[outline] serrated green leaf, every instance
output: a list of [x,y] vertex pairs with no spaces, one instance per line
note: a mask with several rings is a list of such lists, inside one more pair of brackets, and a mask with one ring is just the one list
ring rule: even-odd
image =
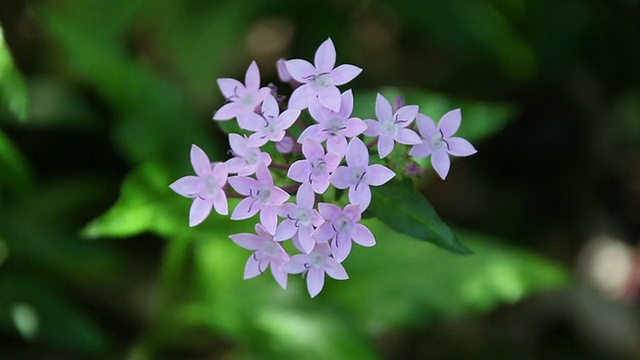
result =
[[376,235],[377,245],[371,248],[355,248],[343,264],[349,273],[350,279],[333,287],[328,295],[332,301],[337,301],[356,323],[361,323],[369,329],[378,331],[408,324],[423,324],[430,319],[450,318],[470,313],[487,311],[502,303],[514,303],[533,292],[553,289],[567,284],[568,274],[561,267],[531,253],[504,245],[497,239],[487,236],[470,234],[458,231],[460,238],[475,252],[473,257],[459,257],[416,242],[409,237],[395,231],[376,218],[362,221]]
[[377,218],[395,230],[419,240],[428,241],[444,249],[460,255],[467,255],[472,253],[459,242],[451,230],[439,217],[431,205],[421,194],[416,192],[412,187],[399,180],[395,179],[380,187],[372,189],[372,201],[369,209]]
[[21,75],[15,67],[13,60],[8,47],[5,41],[1,23],[0,25],[0,100],[6,104],[12,114],[20,120],[25,120],[27,115],[28,105],[28,99],[26,87]]

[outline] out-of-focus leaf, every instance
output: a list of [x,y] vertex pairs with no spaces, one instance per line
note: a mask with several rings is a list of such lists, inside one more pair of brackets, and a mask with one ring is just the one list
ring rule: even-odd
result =
[[30,78],[29,83],[30,104],[29,111],[29,122],[34,125],[46,127],[57,126],[67,126],[76,129],[97,123],[99,119],[94,110],[70,87],[58,79],[46,77],[40,77],[38,78]]
[[549,290],[565,284],[567,280],[567,273],[558,266],[523,250],[519,250],[501,245],[492,237],[466,234],[457,231],[460,239],[474,251],[474,256],[460,257],[445,253],[392,230],[376,219],[362,221],[376,235],[377,245],[371,248],[354,248],[350,256],[344,263],[351,279],[332,288],[330,296],[346,308],[346,312],[354,316],[354,321],[361,321],[370,329],[383,329],[400,325],[424,323],[426,319],[459,316],[470,312],[487,311],[501,303],[512,303],[535,291]]
[[5,276],[0,279],[0,328],[7,332],[20,332],[27,340],[61,349],[92,353],[105,351],[108,343],[106,335],[96,322],[69,303],[63,296],[42,283],[23,277],[13,277]]
[[[439,93],[423,91],[414,89],[383,88],[379,92],[392,102],[395,96],[404,96],[407,105],[418,105],[420,113],[427,115],[437,123],[444,114],[453,109],[460,108],[462,113],[462,123],[455,135],[466,139],[475,144],[497,133],[505,127],[514,114],[515,107],[505,104],[486,103],[453,98]],[[375,104],[377,92],[359,92],[355,101],[353,114],[362,118],[375,118]]]
[[15,67],[12,57],[4,39],[2,27],[0,23],[0,100],[7,105],[13,115],[22,120],[26,119],[28,107],[28,97],[26,87],[20,74]]
[[15,191],[25,193],[32,185],[32,178],[30,170],[25,160],[22,156],[17,148],[13,144],[9,138],[0,130],[0,187],[7,186]]
[[414,190],[412,184],[395,179],[382,186],[372,190],[372,201],[369,210],[381,221],[398,232],[408,235],[418,240],[428,241],[444,249],[460,255],[467,255],[471,252],[461,244],[451,230],[439,217],[429,202],[419,193]]

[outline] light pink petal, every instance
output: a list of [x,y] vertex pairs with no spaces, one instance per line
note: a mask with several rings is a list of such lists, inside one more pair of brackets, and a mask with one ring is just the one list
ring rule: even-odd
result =
[[223,215],[228,215],[228,203],[226,195],[223,190],[218,190],[220,191],[217,191],[213,198],[213,204],[215,209],[218,214]]
[[347,141],[345,137],[343,136],[338,135],[334,136],[329,136],[327,139],[327,151],[336,153],[341,156],[344,156],[346,152],[347,145]]
[[348,275],[344,267],[333,258],[326,259],[324,270],[327,274],[334,279],[339,280],[344,280],[348,279]]
[[306,109],[309,105],[310,100],[317,97],[317,91],[309,84],[304,84],[293,91],[289,100],[288,107],[290,109],[294,109],[301,110]]
[[318,122],[323,123],[335,117],[335,112],[333,112],[329,109],[321,104],[317,99],[312,99],[309,103],[309,112],[312,118]]
[[275,264],[271,263],[271,271],[274,278],[279,285],[284,289],[286,289],[287,283],[287,278],[288,274],[284,271],[279,268],[276,267]]
[[277,226],[277,210],[275,206],[271,205],[265,205],[260,212],[260,222],[264,227],[270,234],[274,234],[276,230]]
[[252,198],[248,197],[240,201],[234,210],[231,216],[231,220],[240,220],[247,219],[255,215],[262,207],[261,203]]
[[396,141],[402,144],[409,145],[416,145],[422,143],[422,140],[419,135],[412,130],[403,128],[399,128],[396,137]]
[[349,143],[347,147],[346,156],[346,161],[349,167],[358,167],[367,168],[369,161],[369,153],[368,149],[364,143],[358,137],[354,137]]
[[273,186],[274,183],[273,180],[271,173],[268,168],[264,163],[261,163],[257,166],[256,171],[256,176],[258,181],[263,184],[267,184]]
[[263,87],[258,90],[255,100],[256,106],[262,103],[267,96],[271,95],[271,89],[268,87]]
[[[268,118],[267,119],[271,121],[276,119],[279,115],[279,107],[277,102],[275,98],[270,94],[265,97],[263,102],[262,105],[262,109],[263,115]],[[271,118],[268,117],[270,116]]]
[[248,154],[249,150],[247,143],[247,139],[241,135],[230,133],[228,137],[231,150],[238,156],[244,156]]
[[342,210],[336,205],[328,203],[319,203],[318,206],[318,210],[320,214],[321,214],[323,218],[329,221],[332,221],[342,214]]
[[354,225],[354,227],[351,232],[351,236],[354,242],[362,246],[369,247],[374,246],[376,243],[374,236],[370,230],[364,225],[358,223]]
[[227,167],[225,163],[218,163],[213,166],[213,178],[216,183],[219,187],[223,187],[226,184],[228,176],[228,171]]
[[274,204],[278,205],[283,203],[289,199],[290,195],[285,191],[278,187],[273,187],[272,192],[271,203]]
[[339,89],[334,85],[329,85],[323,89],[319,91],[318,95],[318,99],[321,105],[337,113],[340,111],[341,103],[341,95]]
[[260,155],[260,162],[268,167],[271,164],[272,160],[271,156],[267,153],[265,152],[261,152]]
[[427,156],[431,155],[432,151],[430,146],[428,142],[430,140],[427,140],[421,144],[416,145],[412,147],[409,153],[409,155],[419,158],[427,157]]
[[254,179],[249,177],[239,176],[233,176],[229,177],[228,181],[230,185],[234,190],[240,194],[245,196],[249,196],[252,191],[256,191],[259,185],[258,181]]
[[460,125],[461,121],[461,113],[460,109],[455,109],[446,113],[440,120],[437,129],[442,131],[445,138],[450,137],[457,131]]
[[378,151],[380,158],[383,158],[389,155],[392,151],[394,147],[395,142],[393,138],[391,136],[385,135],[380,135],[377,143]]
[[363,133],[364,135],[369,136],[379,136],[380,134],[380,129],[379,125],[380,125],[379,121],[368,119],[364,121],[367,127],[367,128]]
[[477,151],[470,142],[465,139],[457,137],[453,137],[446,140],[448,144],[448,153],[455,156],[462,157],[471,155],[476,153]]
[[285,64],[286,60],[281,58],[276,61],[276,66],[278,75],[281,81],[284,83],[290,82],[292,79],[291,75],[289,73]]
[[246,161],[243,158],[239,157],[235,157],[226,161],[225,164],[227,167],[229,173],[237,173],[241,171],[246,165]]
[[240,234],[235,234],[229,236],[236,244],[243,248],[254,251],[260,249],[262,246],[263,241],[257,236],[253,234],[242,233]]
[[209,159],[203,150],[196,145],[192,145],[190,153],[190,157],[193,168],[197,175],[202,177],[203,176],[211,174],[212,170],[212,165]]
[[339,113],[343,118],[349,118],[353,110],[353,106],[354,102],[353,95],[352,91],[350,89],[341,94],[341,102],[340,106]]
[[387,99],[378,93],[376,99],[376,105],[375,109],[376,115],[380,121],[387,120],[391,120],[393,116],[393,112],[390,104]]
[[299,188],[297,192],[297,202],[301,207],[309,209],[313,208],[315,203],[315,195],[311,186],[309,183],[303,183]]
[[396,175],[394,171],[382,165],[378,164],[373,164],[367,168],[366,177],[366,182],[371,185],[375,186],[379,186],[386,183],[390,180]]
[[312,178],[312,182],[311,183],[313,191],[318,194],[322,194],[327,190],[330,183],[329,178],[329,176],[316,176]]
[[298,139],[298,142],[304,144],[305,141],[310,138],[321,141],[325,140],[327,137],[327,133],[323,131],[322,125],[318,124],[313,124],[315,125],[308,126],[301,134]]
[[248,145],[254,147],[260,147],[267,143],[269,139],[265,134],[261,133],[255,133],[251,135],[250,135],[248,139]]
[[325,222],[316,229],[312,234],[312,238],[318,241],[325,242],[326,242],[332,239],[336,234],[335,230],[332,227],[330,223]]
[[290,203],[285,203],[287,204],[282,204],[278,206],[277,212],[279,216],[285,218],[297,207],[296,204]]
[[186,176],[177,180],[169,186],[173,191],[182,196],[193,198],[203,189],[202,181],[199,177],[195,176]]
[[345,166],[339,166],[330,177],[330,181],[336,188],[340,189],[344,189],[348,188],[353,185],[354,185],[352,180],[350,176],[350,169]]
[[210,213],[213,205],[213,200],[205,200],[197,196],[194,200],[190,209],[189,220],[189,226],[193,227],[203,222]]
[[437,151],[432,154],[431,162],[433,167],[441,178],[445,179],[449,171],[450,167],[450,159],[447,153],[443,151]]
[[308,226],[300,227],[298,231],[298,241],[302,249],[306,253],[310,253],[313,249],[315,245],[316,241],[312,238],[312,234],[314,231],[313,227]]
[[348,256],[352,248],[352,242],[349,236],[345,234],[338,233],[335,238],[331,244],[332,254],[334,258],[337,262],[341,262],[345,260]]
[[260,75],[258,67],[256,62],[252,61],[246,72],[245,77],[245,85],[247,90],[258,91],[260,84]]
[[411,124],[416,117],[419,111],[419,107],[415,105],[408,105],[410,106],[405,106],[401,108],[396,112],[394,120],[398,120],[400,127],[405,127]]
[[237,102],[231,102],[224,105],[219,109],[216,112],[213,117],[214,120],[227,120],[231,119],[246,111],[243,108],[241,103]]
[[436,127],[434,122],[429,116],[419,113],[416,117],[417,126],[421,136],[426,139],[429,140],[432,135],[436,132]]
[[367,128],[366,124],[363,120],[354,117],[347,120],[345,124],[346,129],[342,131],[342,134],[347,137],[354,137],[363,133]]
[[359,206],[356,204],[350,204],[344,207],[344,214],[347,216],[355,223],[360,221],[363,210],[361,210]]
[[361,211],[366,210],[370,204],[371,200],[371,192],[369,186],[361,183],[359,186],[349,188],[349,199],[352,204],[359,204]]
[[282,130],[286,130],[292,126],[299,117],[302,111],[298,110],[290,109],[292,110],[287,110],[282,113],[278,118],[277,121],[280,129]]
[[312,298],[318,295],[322,289],[324,285],[324,272],[323,270],[312,267],[307,274],[307,285],[309,294]]
[[287,219],[279,224],[276,229],[274,236],[274,241],[284,241],[292,238],[296,233],[298,231],[298,227],[295,226],[295,221]]
[[348,83],[361,73],[362,69],[356,66],[347,64],[344,64],[337,67],[331,72],[332,83],[338,86]]
[[304,254],[299,254],[293,256],[290,261],[285,264],[281,267],[282,270],[290,274],[297,274],[301,273],[306,270],[306,265],[308,261],[308,255]]
[[300,182],[304,182],[308,181],[309,174],[311,170],[310,169],[310,163],[306,160],[298,160],[291,165],[287,173],[287,177],[295,181]]
[[272,241],[273,237],[273,231],[268,231],[262,224],[258,223],[254,225],[254,227],[257,234],[263,241]]
[[229,78],[220,78],[222,79],[217,79],[217,83],[223,96],[228,99],[232,97],[237,96],[237,89],[244,89],[244,85],[237,80]]
[[252,254],[247,261],[245,268],[244,275],[244,280],[248,279],[253,278],[259,275],[262,275],[262,272],[267,269],[266,268],[267,267],[263,265],[264,268],[261,268],[261,261],[256,260]]
[[322,146],[319,141],[312,137],[307,137],[302,145],[302,150],[303,154],[306,158],[310,160],[314,160],[320,158],[324,155],[324,150]]
[[260,115],[256,113],[253,112],[244,114],[238,117],[237,121],[240,128],[252,131],[256,131],[260,130],[264,128],[266,123],[264,118]]
[[317,227],[324,223],[325,220],[324,219],[317,210],[313,210],[312,213],[312,222],[313,226]]
[[342,158],[339,154],[330,152],[325,155],[324,159],[327,164],[327,168],[329,172],[333,172],[337,167],[341,161],[343,159]]
[[335,47],[331,39],[329,38],[320,45],[315,54],[314,63],[316,69],[320,72],[330,72],[333,68],[335,64],[336,58],[336,52]]
[[291,76],[297,81],[304,84],[311,82],[310,77],[316,75],[316,68],[312,64],[305,60],[299,59],[293,59],[285,62],[286,68]]

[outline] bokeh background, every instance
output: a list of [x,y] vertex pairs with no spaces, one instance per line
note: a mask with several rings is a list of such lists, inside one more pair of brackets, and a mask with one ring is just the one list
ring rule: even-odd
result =
[[[640,359],[640,83],[640,2],[629,0],[322,1],[16,0],[0,2],[0,102],[0,359]],[[189,201],[169,191],[168,184],[190,172],[189,145],[198,144],[215,160],[226,159],[227,137],[210,116],[224,101],[215,82],[220,77],[242,78],[250,61],[257,60],[265,83],[275,83],[284,93],[291,92],[277,77],[275,61],[280,58],[311,58],[318,45],[330,36],[336,44],[339,63],[351,63],[365,69],[352,84],[359,117],[372,117],[375,93],[401,94],[435,120],[452,108],[462,108],[463,120],[460,134],[470,139],[480,152],[454,162],[447,181],[440,181],[429,168],[419,186],[437,211],[475,255],[459,256],[397,233],[373,219],[368,222],[379,242],[375,248],[356,248],[344,263],[351,278],[347,281],[328,281],[320,297],[309,299],[303,279],[291,277],[286,292],[267,276],[243,282],[242,272],[248,253],[227,239],[230,233],[252,230],[249,222],[232,223],[214,214],[198,228],[187,227]]]

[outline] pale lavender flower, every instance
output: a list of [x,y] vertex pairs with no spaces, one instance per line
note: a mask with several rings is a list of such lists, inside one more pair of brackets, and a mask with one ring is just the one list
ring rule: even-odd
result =
[[254,60],[248,68],[245,77],[245,83],[244,85],[237,80],[228,78],[222,78],[217,80],[218,85],[222,93],[228,101],[213,115],[213,120],[228,120],[236,117],[240,118],[247,114],[253,113],[257,107],[261,104],[265,97],[270,94],[271,90],[267,87],[260,88],[260,75],[258,67]]
[[275,143],[276,150],[280,153],[284,154],[288,154],[292,152],[293,152],[297,145],[295,141],[292,136],[285,135],[281,141]]
[[311,235],[315,228],[322,224],[324,220],[317,211],[313,208],[315,204],[315,195],[309,183],[304,183],[298,188],[296,199],[298,204],[288,203],[284,204],[279,207],[278,214],[285,219],[277,227],[274,236],[274,241],[282,241],[290,239],[297,234],[298,242],[305,253],[310,253],[315,244],[315,240],[312,239]]
[[341,166],[336,169],[330,178],[331,183],[338,189],[344,189],[349,188],[348,198],[352,204],[359,204],[362,212],[369,206],[371,199],[371,194],[369,186],[379,186],[391,180],[395,175],[393,171],[383,165],[377,164],[369,165],[369,153],[367,147],[358,137],[352,139],[347,148],[346,157],[347,166]]
[[228,168],[229,173],[236,173],[240,176],[247,176],[253,174],[258,166],[258,165],[263,164],[267,166],[271,164],[272,160],[268,153],[260,151],[259,147],[250,146],[246,137],[236,134],[231,133],[229,136],[229,140],[231,151],[231,153],[235,156],[225,162]]
[[286,272],[282,270],[282,266],[290,261],[290,257],[279,243],[275,242],[272,235],[260,224],[255,224],[255,230],[257,235],[245,233],[230,235],[230,238],[238,245],[246,249],[255,251],[247,261],[244,273],[244,279],[249,279],[261,275],[266,271],[267,267],[271,267],[271,272],[274,278],[282,288],[286,288],[288,276]]
[[306,276],[308,292],[312,298],[319,294],[324,285],[325,277],[325,273],[337,280],[344,280],[348,279],[348,275],[342,265],[331,256],[331,250],[328,244],[324,243],[317,243],[312,251],[308,254],[302,254],[294,255],[289,262],[282,266],[282,270],[290,274],[297,274],[301,273]]
[[407,145],[414,145],[422,143],[420,137],[412,130],[405,128],[412,123],[418,113],[418,106],[413,105],[407,106],[403,106],[394,112],[390,103],[379,93],[376,100],[376,115],[379,121],[373,120],[364,120],[367,125],[367,129],[363,133],[368,136],[379,136],[377,145],[380,158],[384,158],[392,152],[395,142]]
[[262,115],[254,113],[246,114],[245,116],[238,118],[238,123],[241,128],[256,132],[248,137],[248,146],[260,147],[269,141],[278,142],[284,138],[286,130],[296,121],[300,114],[301,110],[287,110],[280,114],[278,103],[273,96],[269,95],[264,99],[262,106]]
[[301,85],[301,83],[292,78],[291,75],[287,69],[286,64],[287,59],[281,59],[276,60],[276,67],[279,79],[283,82],[285,83],[289,83],[292,88],[295,89]]
[[312,138],[307,138],[302,145],[302,152],[306,159],[299,160],[293,163],[290,167],[287,176],[292,180],[303,183],[307,182],[311,184],[312,188],[316,193],[321,194],[325,192],[329,185],[329,177],[339,164],[341,160],[341,156],[335,153],[324,153],[324,149],[321,144]]
[[260,212],[260,220],[263,226],[272,234],[275,232],[277,223],[277,214],[278,206],[284,203],[290,197],[288,193],[274,185],[273,179],[269,170],[264,164],[260,164],[256,171],[256,179],[240,176],[229,177],[228,181],[232,188],[240,194],[248,197],[240,201],[234,210],[231,216],[231,220],[241,220],[249,218]]
[[352,246],[351,241],[354,241],[361,246],[370,247],[375,245],[375,238],[369,229],[363,225],[359,223],[362,212],[357,204],[351,204],[344,207],[343,211],[336,205],[325,203],[319,203],[318,208],[320,213],[326,221],[317,228],[311,236],[319,242],[330,242],[333,257],[340,263],[349,255]]
[[409,153],[412,156],[420,158],[431,155],[431,162],[438,175],[445,180],[450,168],[450,160],[449,155],[460,157],[468,156],[476,153],[478,151],[467,140],[459,137],[451,137],[459,128],[461,121],[461,113],[460,109],[455,109],[445,114],[440,120],[437,127],[431,118],[422,114],[418,114],[417,120],[418,129],[423,139],[421,144],[413,146]]
[[327,140],[327,151],[337,153],[342,157],[345,153],[347,145],[346,137],[353,137],[358,135],[366,130],[366,125],[361,119],[354,117],[350,117],[353,109],[353,95],[350,89],[341,95],[342,100],[339,112],[333,111],[325,107],[316,99],[312,99],[309,106],[309,111],[311,115],[319,124],[315,124],[308,127],[303,131],[298,140],[299,143],[303,143],[308,138],[312,138],[320,142]]
[[353,65],[344,64],[334,68],[336,60],[336,53],[334,45],[330,38],[320,45],[315,54],[314,65],[305,60],[299,59],[289,60],[285,62],[286,68],[291,77],[304,85],[297,88],[292,94],[289,103],[289,108],[298,109],[304,109],[308,107],[310,99],[317,98],[322,105],[336,112],[339,112],[341,100],[340,92],[336,86],[346,84],[358,75],[363,70]]
[[223,187],[226,183],[228,174],[226,165],[223,163],[212,164],[205,153],[197,145],[192,145],[190,153],[191,161],[194,170],[197,176],[186,176],[179,179],[170,185],[171,189],[180,195],[193,199],[189,217],[189,225],[193,227],[201,223],[209,215],[212,208],[215,208],[216,212],[222,215],[228,215],[228,205],[226,196]]

